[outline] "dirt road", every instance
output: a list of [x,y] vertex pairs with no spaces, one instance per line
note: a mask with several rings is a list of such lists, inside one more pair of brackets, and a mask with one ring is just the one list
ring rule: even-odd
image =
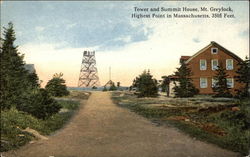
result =
[[233,157],[238,156],[238,154],[219,148],[216,146],[195,140],[173,128],[165,127],[162,126],[158,127],[154,125],[148,120],[133,113],[125,109],[117,107],[110,99],[110,93],[104,92],[93,92],[86,104],[82,106],[77,114],[66,127],[55,134],[49,137],[49,140],[44,140],[36,141],[35,143],[26,145],[17,151],[4,154],[7,157],[78,157]]

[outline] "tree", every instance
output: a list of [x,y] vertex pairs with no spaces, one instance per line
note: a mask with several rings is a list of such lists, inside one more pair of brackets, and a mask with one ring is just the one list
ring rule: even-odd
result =
[[30,86],[29,85],[29,81],[27,81],[28,71],[24,68],[24,64],[25,64],[23,60],[24,56],[19,53],[17,49],[17,46],[14,45],[15,38],[15,34],[13,26],[12,22],[8,23],[8,28],[4,28],[3,37],[5,38],[1,39],[1,40],[0,63],[0,78],[1,76],[0,83],[0,99],[1,109],[9,108],[12,106],[14,106],[20,102],[23,98],[23,94],[27,91]]
[[31,87],[34,88],[39,88],[40,87],[39,80],[38,76],[37,76],[36,72],[31,72],[33,73],[29,73],[27,76],[27,80],[29,81]]
[[179,67],[175,73],[178,79],[176,80],[180,83],[174,86],[176,87],[172,88],[174,89],[175,97],[192,97],[200,92],[199,91],[194,85],[193,85],[191,77],[192,73],[188,66],[185,62],[181,62],[181,66]]
[[26,112],[40,119],[45,119],[58,112],[62,106],[55,101],[49,94],[46,90],[41,88],[42,89],[33,90],[33,92],[32,92],[27,95],[27,99],[23,105],[17,106],[17,108],[18,110]]
[[54,74],[52,79],[48,81],[48,82],[45,87],[46,90],[53,96],[61,97],[62,96],[68,95],[69,93],[65,84],[65,80],[62,78],[63,74],[62,73],[58,74],[56,74],[58,73]]
[[112,82],[110,87],[109,90],[109,91],[113,91],[117,90],[117,87],[116,87],[114,82]]
[[103,91],[107,91],[106,85],[105,87],[104,85]]
[[235,76],[237,82],[242,83],[244,84],[243,88],[242,88],[238,90],[236,90],[237,92],[237,97],[241,98],[248,97],[250,96],[249,92],[250,84],[250,61],[246,56],[246,59],[238,64],[239,65],[239,69],[237,69],[236,74],[237,72],[237,76]]
[[169,77],[165,76],[162,76],[163,80],[161,84],[162,92],[166,92],[167,94],[168,97],[169,95],[169,85],[170,81]]
[[117,88],[119,89],[120,88],[120,84],[122,83],[118,82],[117,83]]
[[136,88],[137,88],[138,92],[139,92],[138,96],[141,97],[156,97],[158,95],[158,91],[157,80],[152,78],[154,77],[151,75],[149,69],[148,72],[144,71],[141,75],[138,76],[140,77],[136,77],[134,81],[132,86]]
[[227,76],[225,68],[221,67],[223,66],[221,65],[220,64],[216,70],[216,76],[214,78],[215,83],[213,87],[214,88],[212,88],[215,93],[214,97],[232,97],[232,95],[229,90],[229,88],[227,82]]

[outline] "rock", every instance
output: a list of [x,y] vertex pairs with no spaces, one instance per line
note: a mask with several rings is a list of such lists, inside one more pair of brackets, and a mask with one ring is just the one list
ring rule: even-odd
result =
[[122,97],[126,94],[123,94],[125,93],[121,94],[118,96]]
[[62,113],[69,112],[69,110],[65,108],[61,108],[63,109],[60,109],[59,113]]
[[48,140],[48,138],[44,136],[39,134],[40,133],[35,130],[28,127],[24,130],[21,130],[29,133],[30,133],[36,137],[36,138],[44,140]]
[[85,91],[84,95],[89,96],[91,94],[86,92]]
[[240,111],[240,108],[238,107],[232,107],[231,110],[234,111]]
[[[186,121],[186,119],[188,119],[188,118],[184,116],[172,116],[167,119],[171,120],[175,120],[182,121]],[[190,121],[190,120],[189,119],[189,121]]]

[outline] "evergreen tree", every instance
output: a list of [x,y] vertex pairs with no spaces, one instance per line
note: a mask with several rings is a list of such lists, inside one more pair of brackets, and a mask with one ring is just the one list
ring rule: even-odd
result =
[[40,87],[39,80],[38,76],[37,76],[36,72],[31,72],[33,73],[29,73],[27,76],[27,79],[32,89],[33,88],[39,88]]
[[214,79],[215,80],[215,84],[213,88],[213,90],[216,94],[215,93],[215,97],[232,97],[231,93],[230,92],[228,87],[227,80],[228,75],[226,73],[225,67],[224,69],[220,64],[216,70],[216,75]]
[[118,82],[117,83],[117,88],[119,89],[120,88],[120,84],[122,83]]
[[58,74],[56,73],[51,80],[49,80],[45,87],[46,90],[53,96],[61,97],[62,96],[68,95],[69,93],[65,84],[65,80],[62,78],[63,74],[62,73]]
[[1,109],[9,108],[18,104],[23,99],[23,95],[29,86],[28,85],[27,77],[28,75],[28,71],[24,69],[24,64],[25,64],[23,60],[24,56],[19,53],[17,49],[17,46],[14,45],[15,38],[15,34],[13,26],[14,25],[10,22],[8,25],[8,29],[4,27],[3,37],[5,38],[1,39],[2,46],[1,44],[0,59],[0,78],[1,76],[0,83],[0,99]]
[[45,89],[41,88],[37,89],[33,89],[31,93],[27,94],[25,102],[21,105],[18,105],[17,108],[20,111],[26,112],[40,119],[45,119],[56,113],[58,113],[61,108],[62,108],[61,104],[57,103],[57,101],[53,99],[50,95]]
[[239,75],[235,76],[237,82],[245,84],[244,85],[243,89],[237,90],[237,97],[241,98],[248,97],[249,97],[250,93],[249,95],[250,81],[250,61],[246,56],[246,59],[242,62],[239,63],[239,69],[237,69],[236,73]]
[[104,85],[103,91],[107,91],[106,85],[105,87]]
[[199,91],[197,88],[196,89],[192,82],[191,75],[192,75],[191,71],[188,67],[186,63],[182,62],[180,68],[177,68],[177,72],[176,70],[175,75],[177,76],[179,84],[175,85],[174,89],[175,97],[192,97],[200,92]]
[[168,97],[169,95],[169,85],[170,81],[169,77],[165,76],[162,76],[163,80],[161,84],[162,92],[166,92],[167,94]]
[[148,72],[145,71],[135,79],[132,86],[137,88],[137,89],[139,93],[138,97],[156,97],[158,95],[158,91],[157,80],[152,78],[154,77],[151,75],[149,69]]
[[109,89],[109,91],[113,91],[117,90],[117,88],[114,83],[113,81]]

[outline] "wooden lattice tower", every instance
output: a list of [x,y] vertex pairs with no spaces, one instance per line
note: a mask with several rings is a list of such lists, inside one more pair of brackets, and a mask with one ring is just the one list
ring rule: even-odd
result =
[[96,87],[100,86],[99,78],[98,75],[96,66],[95,51],[84,51],[83,53],[83,57],[80,72],[78,84],[78,87]]

